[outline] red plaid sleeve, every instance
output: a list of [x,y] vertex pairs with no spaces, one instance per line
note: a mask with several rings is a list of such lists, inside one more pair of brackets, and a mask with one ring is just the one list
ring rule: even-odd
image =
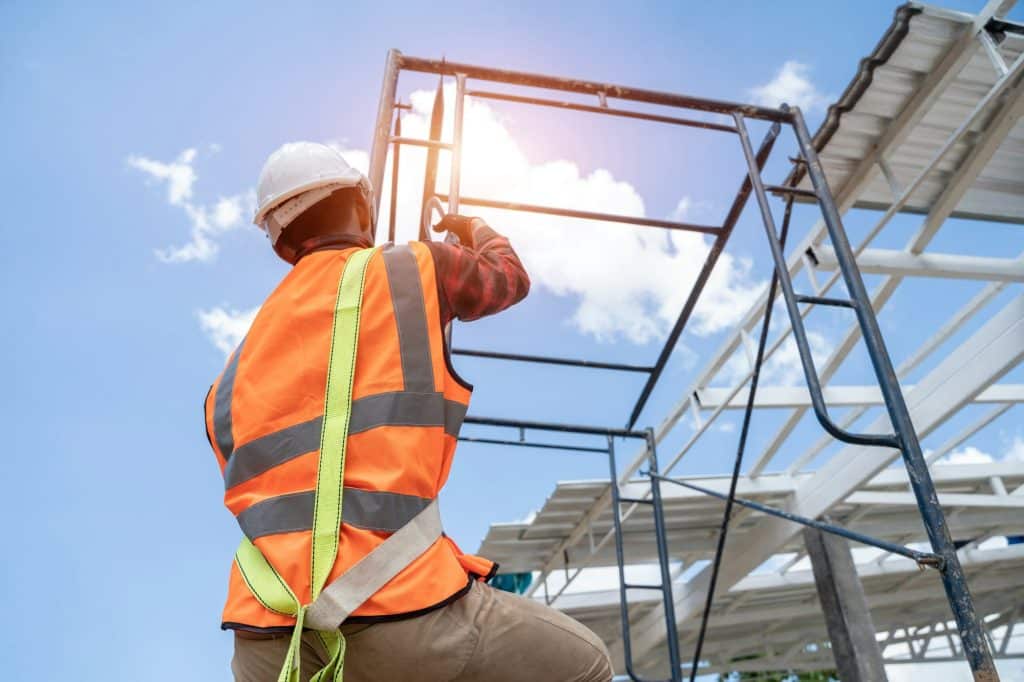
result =
[[454,318],[469,321],[497,313],[517,303],[527,295],[530,285],[529,277],[507,239],[487,226],[478,228],[474,234],[474,249],[440,242],[426,242],[433,256],[437,277],[442,318],[444,325]]

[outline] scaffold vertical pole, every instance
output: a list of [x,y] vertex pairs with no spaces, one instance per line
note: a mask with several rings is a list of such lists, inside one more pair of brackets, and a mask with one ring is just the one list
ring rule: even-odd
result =
[[[651,491],[659,567],[662,590],[667,643],[671,673],[670,678],[673,682],[682,679],[681,662],[670,567],[670,558],[667,543],[667,531],[664,518],[664,507],[661,494],[661,483],[658,479],[651,477]],[[656,446],[656,438],[653,428],[646,428],[646,442],[648,453],[648,471],[655,475],[659,473]]]
[[[677,626],[675,616],[670,567],[670,558],[668,552],[663,502],[661,497],[660,480],[651,477],[651,499],[625,500],[625,502],[650,505],[652,512],[659,568],[659,585],[632,585],[626,580],[623,532],[620,505],[624,502],[620,494],[613,436],[607,439],[612,513],[616,560],[619,580],[620,613],[622,634],[624,666],[628,677],[634,682],[645,682],[636,673],[633,665],[630,627],[628,589],[656,589],[662,593],[662,603],[665,619],[670,671],[668,682],[681,682],[682,675]],[[653,429],[644,431],[650,471],[656,475],[658,471],[655,439]]]

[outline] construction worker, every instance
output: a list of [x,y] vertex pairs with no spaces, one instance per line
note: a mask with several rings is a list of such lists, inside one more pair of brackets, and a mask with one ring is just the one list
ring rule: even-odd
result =
[[472,320],[504,310],[526,296],[530,281],[509,242],[477,218],[448,215],[434,229],[455,233],[462,245],[422,242],[373,248],[373,205],[369,181],[329,146],[305,142],[284,145],[270,156],[259,177],[256,222],[265,230],[276,253],[293,267],[262,306],[247,334],[208,393],[205,408],[207,434],[225,479],[225,504],[236,517],[244,536],[232,566],[222,628],[235,631],[234,676],[242,682],[289,682],[347,680],[608,681],[613,676],[607,652],[599,637],[561,612],[486,585],[498,567],[490,561],[464,553],[442,532],[436,499],[447,477],[472,388],[452,367],[442,330],[451,319]]

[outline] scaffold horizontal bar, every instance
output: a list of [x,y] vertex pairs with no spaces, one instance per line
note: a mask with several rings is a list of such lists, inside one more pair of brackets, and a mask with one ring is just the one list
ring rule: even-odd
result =
[[566,445],[551,443],[543,443],[527,441],[521,441],[502,439],[481,438],[461,436],[457,439],[462,442],[468,442],[480,444],[501,445],[545,449],[552,449],[569,451],[592,452],[606,454],[608,448],[582,446]]
[[603,106],[587,105],[579,103],[553,100],[542,98],[528,97],[495,92],[471,90],[466,94],[478,98],[541,106],[643,120],[724,132],[736,133],[735,127],[729,125],[627,110]]
[[550,364],[599,369],[648,373],[653,370],[653,366],[648,366],[585,360],[555,357],[528,355],[457,348],[450,351],[454,355],[546,364]]
[[822,296],[796,294],[794,297],[797,302],[801,303],[850,308],[852,309],[856,307],[853,302],[849,300]]
[[[720,227],[693,224],[642,217],[618,215],[564,208],[544,206],[499,200],[461,196],[459,204],[514,211],[552,215],[589,220],[621,223],[647,227],[653,227],[715,235],[722,231]],[[438,198],[442,201],[448,201],[447,195],[439,194]]]
[[[733,501],[737,504],[754,510],[837,535],[896,554],[912,559],[920,565],[942,570],[942,557],[930,552],[923,552],[827,523],[792,513],[740,497],[734,497]],[[728,500],[728,495],[678,479],[659,475],[654,473],[648,473],[649,477],[665,482],[674,484],[723,500]]]
[[652,500],[648,498],[620,497],[618,498],[618,502],[622,504],[645,504],[649,505],[653,504]]
[[453,148],[452,144],[436,140],[424,139],[419,138],[401,137],[391,136],[388,141],[397,144],[449,150]]
[[813,199],[817,199],[817,194],[812,190],[804,189],[795,187],[766,184],[764,187],[767,192],[778,195],[791,195]]
[[523,86],[604,96],[610,98],[629,100],[723,114],[740,113],[749,118],[778,122],[791,122],[792,115],[779,109],[692,96],[591,81],[487,67],[449,61],[444,59],[427,59],[397,53],[398,68],[403,70],[451,76],[461,74],[470,79],[504,83]]
[[560,423],[531,421],[511,419],[473,416],[469,415],[464,420],[465,424],[514,428],[528,430],[536,430],[629,438],[646,439],[647,435],[645,431],[640,431],[618,428]]

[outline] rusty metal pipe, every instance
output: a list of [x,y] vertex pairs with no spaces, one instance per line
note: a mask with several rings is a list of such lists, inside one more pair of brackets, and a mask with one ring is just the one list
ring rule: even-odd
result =
[[471,90],[466,94],[478,98],[555,108],[629,118],[731,133],[736,133],[736,129],[729,125],[715,123],[613,108],[561,101],[485,91]]
[[729,115],[739,112],[747,118],[786,123],[791,122],[791,115],[779,109],[690,96],[585,80],[573,79],[452,62],[445,60],[434,60],[398,54],[399,67],[404,70],[452,76],[462,72],[468,79],[473,79],[587,94],[609,98],[621,99]]

